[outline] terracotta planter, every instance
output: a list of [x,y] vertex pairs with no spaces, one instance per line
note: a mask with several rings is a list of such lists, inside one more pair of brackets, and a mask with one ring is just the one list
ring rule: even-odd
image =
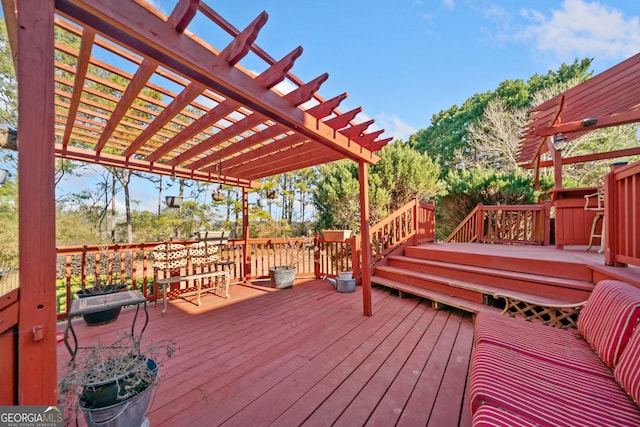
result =
[[323,234],[325,241],[332,242],[343,242],[351,236],[351,230],[323,230]]

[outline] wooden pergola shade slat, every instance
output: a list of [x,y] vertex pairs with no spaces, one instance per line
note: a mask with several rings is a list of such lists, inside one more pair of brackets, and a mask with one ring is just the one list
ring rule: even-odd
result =
[[[215,182],[240,182],[251,187],[254,174],[243,176],[241,170],[253,170],[249,163],[264,163],[269,156],[282,157],[282,147],[273,146],[274,152],[268,152],[269,141],[299,133],[302,145],[326,147],[337,155],[316,156],[318,162],[343,158],[374,163],[379,159],[374,154],[390,140],[378,138],[384,131],[362,134],[371,123],[354,123],[355,116],[363,110],[359,107],[343,114],[336,109],[347,93],[326,101],[315,94],[329,75],[325,73],[304,84],[290,72],[303,50],[300,46],[276,62],[254,43],[269,17],[264,11],[242,31],[237,30],[205,4],[191,0],[180,1],[168,19],[149,6],[130,2],[103,2],[95,0],[63,0],[55,3],[60,14],[55,25],[70,36],[57,41],[63,45],[74,35],[79,38],[79,48],[59,46],[67,60],[55,62],[61,71],[56,73],[57,86],[70,93],[67,107],[56,112],[67,119],[55,128],[62,145],[55,150],[60,156],[68,146],[78,146],[96,153],[92,160],[100,164],[102,151],[107,149],[110,156],[120,156],[122,165],[133,158],[148,161],[150,172],[165,174],[168,169],[154,166],[164,164],[193,171],[192,176],[203,176],[198,172],[206,172],[207,178]],[[184,31],[198,11],[234,37],[220,52]],[[101,49],[116,53],[136,67],[133,75],[120,70],[113,64],[103,64],[96,56]],[[251,51],[267,62],[267,69],[255,77],[238,64]],[[113,96],[119,89],[105,77],[111,74],[129,79],[114,102]],[[176,93],[169,87],[160,87],[154,82],[173,74],[170,80],[183,86]],[[286,79],[299,87],[283,95],[273,88]],[[234,159],[241,152],[243,168],[225,169],[227,164],[238,164]],[[87,123],[93,123],[99,136],[93,144]],[[196,101],[203,96],[218,101],[208,106]],[[154,92],[163,94],[159,100],[148,95]],[[69,75],[73,75],[73,87],[69,89]],[[190,123],[183,122],[198,111]],[[253,137],[263,132],[269,138]],[[242,150],[230,148],[242,143]],[[68,67],[70,57],[76,66]],[[252,150],[258,150],[260,155],[252,156]],[[309,101],[316,105],[303,107]],[[306,162],[311,166],[319,163]]]

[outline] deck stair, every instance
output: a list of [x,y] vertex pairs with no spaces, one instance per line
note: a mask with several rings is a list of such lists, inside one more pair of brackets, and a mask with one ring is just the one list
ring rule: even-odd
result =
[[[448,305],[474,312],[490,309],[500,303],[493,298],[494,293],[502,292],[550,304],[570,304],[585,301],[593,288],[592,271],[585,265],[577,261],[528,259],[510,255],[507,250],[503,254],[447,250],[443,250],[437,245],[430,244],[418,246],[408,246],[403,255],[388,256],[386,265],[376,266],[371,282],[406,293],[423,297],[439,304]],[[512,246],[514,252],[518,250],[518,246]]]

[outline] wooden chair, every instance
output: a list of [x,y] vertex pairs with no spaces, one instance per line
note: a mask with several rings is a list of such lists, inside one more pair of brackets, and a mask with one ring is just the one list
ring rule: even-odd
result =
[[[604,218],[605,214],[604,203],[604,199],[605,195],[603,186],[599,186],[596,192],[584,196],[585,202],[584,211],[595,211],[595,215],[592,223],[590,235],[589,244],[585,251],[590,251],[593,244],[593,238],[600,238],[601,247],[598,252],[601,253],[604,251],[604,237],[605,223]],[[602,220],[602,230],[600,234],[596,234],[597,225],[601,218]],[[590,202],[593,197],[596,201],[596,206],[590,206]]]

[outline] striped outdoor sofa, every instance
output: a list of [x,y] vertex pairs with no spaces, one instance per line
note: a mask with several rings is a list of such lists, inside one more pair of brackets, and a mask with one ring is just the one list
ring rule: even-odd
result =
[[580,312],[577,322],[577,329],[560,329],[495,313],[478,313],[475,323],[475,344],[471,362],[469,382],[469,399],[474,427],[519,426],[598,426],[623,426],[640,427],[640,327],[636,327],[640,320],[640,289],[620,281],[606,280],[598,283]]

